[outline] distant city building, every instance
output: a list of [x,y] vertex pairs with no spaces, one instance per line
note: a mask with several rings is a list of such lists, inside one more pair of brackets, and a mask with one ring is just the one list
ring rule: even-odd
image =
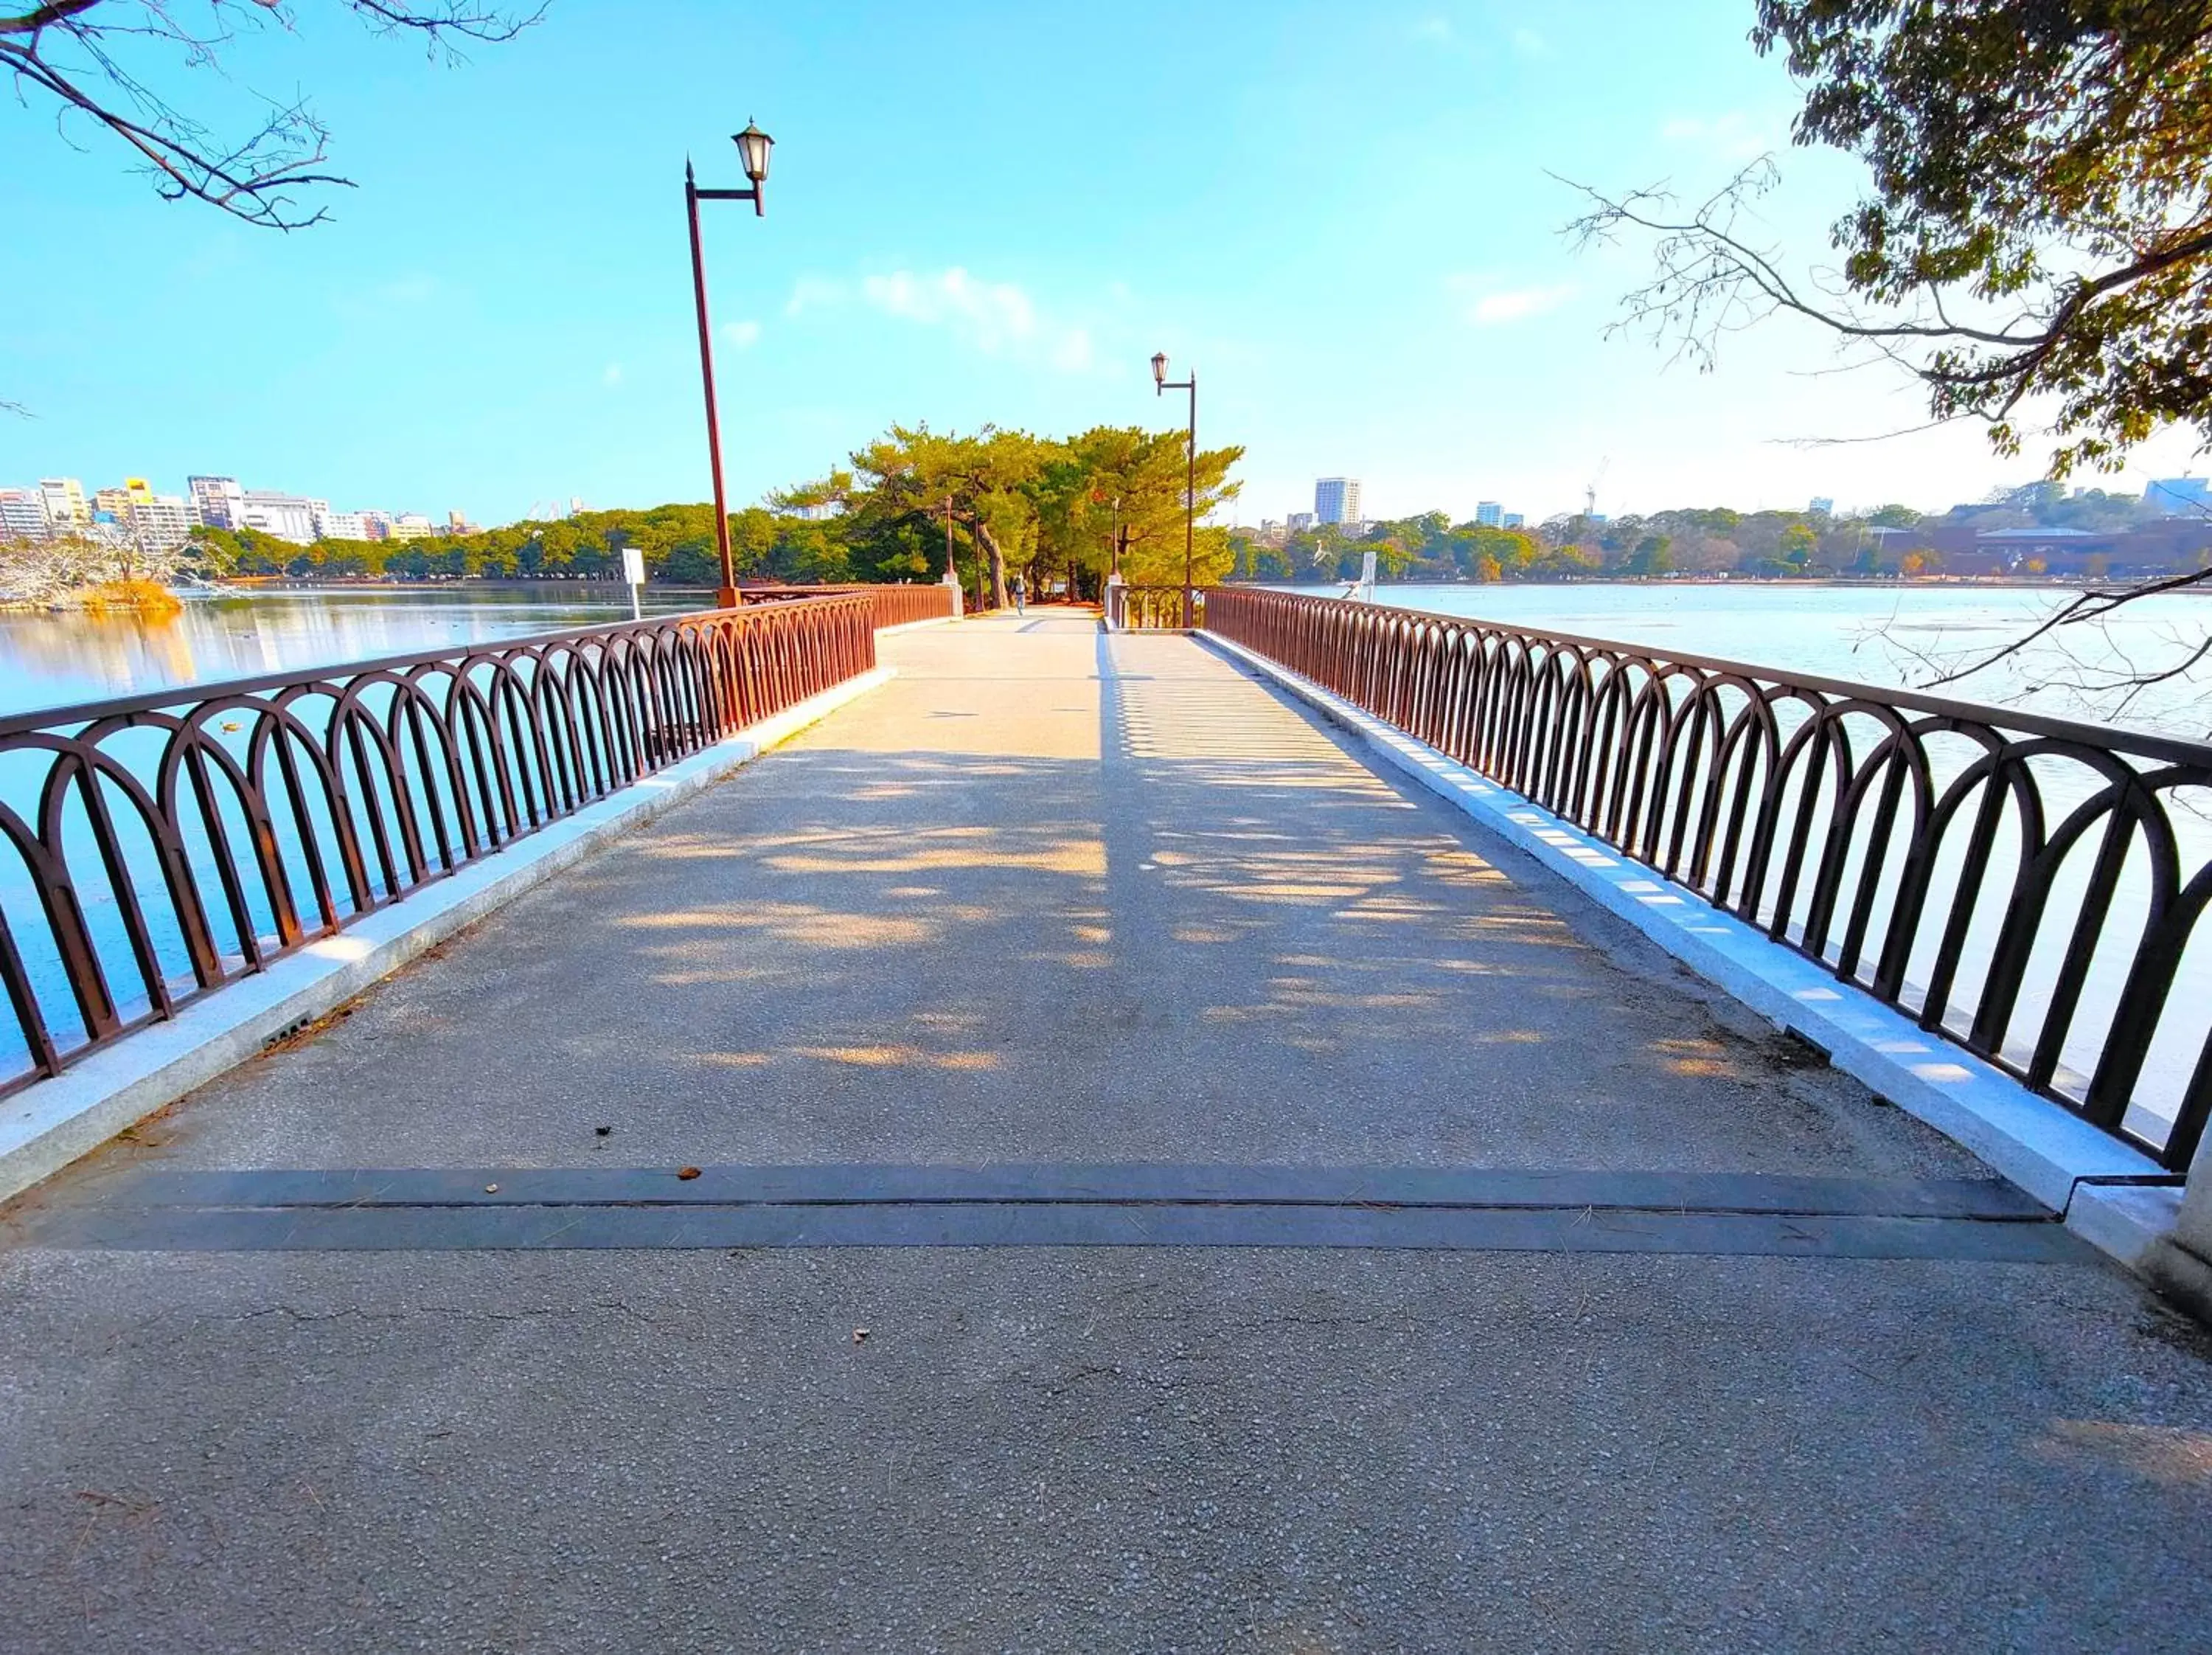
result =
[[839,500],[831,501],[792,508],[789,514],[805,520],[816,521],[829,520],[842,515],[846,508],[844,502]]
[[187,498],[156,494],[145,478],[126,478],[119,486],[98,490],[88,497],[78,478],[40,478],[35,492],[25,488],[0,491],[15,496],[0,521],[10,536],[27,532],[32,502],[40,509],[41,535],[77,532],[100,524],[152,550],[180,545],[198,527],[254,531],[299,545],[318,540],[408,539],[481,532],[459,509],[447,512],[443,526],[422,514],[369,510],[335,512],[327,500],[275,490],[246,489],[235,477],[196,474],[187,478]]
[[236,478],[194,475],[187,478],[188,495],[199,525],[208,527],[233,531],[243,526],[244,491]]
[[1501,503],[1494,501],[1483,501],[1478,502],[1474,520],[1479,526],[1494,528],[1502,527],[1503,510]]
[[2188,477],[2153,481],[2146,490],[2145,501],[2166,516],[2212,514],[2212,479]]
[[244,490],[236,526],[252,529],[295,544],[307,545],[317,538],[317,520],[329,512],[328,502],[273,490]]
[[1291,513],[1286,519],[1288,532],[1294,533],[1310,531],[1316,525],[1316,515],[1311,513]]
[[1362,521],[1360,479],[1346,478],[1328,478],[1317,480],[1315,493],[1315,516],[1321,524],[1344,526]]
[[121,487],[97,490],[93,501],[92,520],[113,526],[149,551],[166,550],[182,544],[189,538],[192,524],[190,508],[180,496],[156,495],[143,478],[126,478]]
[[46,508],[40,492],[28,488],[0,489],[0,539],[46,539],[51,532]]
[[1525,521],[1524,514],[1518,512],[1507,512],[1503,514],[1502,527],[1508,529],[1515,529],[1523,527]]
[[41,479],[38,484],[50,532],[65,533],[88,526],[92,520],[91,509],[80,481],[73,478]]
[[1833,514],[1834,502],[1832,497],[1814,496],[1810,501],[1808,508],[1809,513],[1818,514]]
[[164,551],[180,545],[190,538],[192,524],[190,508],[183,497],[149,493],[132,497],[129,520],[138,544],[150,551]]

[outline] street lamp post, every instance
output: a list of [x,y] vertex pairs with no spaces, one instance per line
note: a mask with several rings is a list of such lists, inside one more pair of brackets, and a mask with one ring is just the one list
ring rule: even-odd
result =
[[1170,381],[1166,379],[1168,358],[1163,351],[1152,358],[1157,395],[1169,389],[1185,389],[1188,393],[1188,422],[1187,442],[1186,500],[1186,555],[1181,621],[1184,630],[1192,630],[1194,620],[1193,576],[1194,532],[1194,490],[1196,385],[1194,368],[1185,381]]
[[750,201],[757,216],[765,215],[762,195],[774,141],[749,120],[746,130],[732,137],[751,187],[744,190],[698,188],[690,161],[686,161],[685,190],[714,512],[714,525],[720,565],[719,608],[735,607],[741,602],[734,573],[720,441],[710,326],[697,204],[702,200]]

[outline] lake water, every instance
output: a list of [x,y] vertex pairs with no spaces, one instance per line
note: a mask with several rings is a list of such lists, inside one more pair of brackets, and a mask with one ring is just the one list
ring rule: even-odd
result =
[[[174,618],[0,613],[0,715],[117,697],[151,689],[300,669],[621,620],[629,614],[624,587],[578,584],[550,595],[532,588],[356,589],[191,597]],[[2065,595],[2048,589],[1670,583],[1577,585],[1389,585],[1377,590],[1384,603],[1680,650],[1884,685],[1924,686],[1942,666],[2002,644],[2047,617]],[[2175,595],[2133,605],[2099,629],[2069,628],[2066,644],[2044,647],[1942,691],[1963,698],[2201,738],[2212,731],[2212,661],[2134,698],[2076,685],[2124,662],[2168,663],[2212,629],[2212,596]],[[647,613],[675,613],[702,605],[699,594],[648,595]]]
[[[1598,637],[1889,687],[1928,688],[1939,672],[1995,649],[2031,630],[2074,593],[2049,588],[1668,582],[1570,585],[1382,585],[1376,594],[1382,604]],[[2201,740],[2212,732],[2212,660],[2134,697],[2098,685],[2130,665],[2159,668],[2176,664],[2212,631],[2212,594],[2175,594],[2136,601],[2099,625],[2070,624],[2049,642],[1934,693],[2057,716],[2117,723]],[[1338,593],[1341,586],[1296,589]]]
[[[166,686],[215,682],[608,623],[630,617],[627,587],[577,583],[550,597],[528,588],[362,589],[189,596],[176,616],[152,619],[133,614],[0,613],[0,715],[115,697]],[[646,613],[673,613],[702,607],[703,594],[647,594]]]

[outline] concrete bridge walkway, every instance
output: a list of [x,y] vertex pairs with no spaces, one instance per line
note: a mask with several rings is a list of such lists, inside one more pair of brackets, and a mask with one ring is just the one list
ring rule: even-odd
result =
[[1453,814],[1367,770],[1328,733],[1196,642],[1039,615],[888,637],[896,680],[15,1205],[0,1221],[0,1650],[2201,1649],[2212,1619],[2212,1370],[2201,1337],[2012,1196],[1965,1154],[1715,997],[1653,949]]

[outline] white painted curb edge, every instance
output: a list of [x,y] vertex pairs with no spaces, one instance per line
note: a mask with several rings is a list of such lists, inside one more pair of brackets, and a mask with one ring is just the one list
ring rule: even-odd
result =
[[2132,1265],[2170,1227],[2180,1189],[2081,1182],[2162,1177],[2158,1165],[1970,1054],[1922,1031],[1910,1019],[1831,977],[1821,968],[1543,809],[1297,675],[1216,634],[1200,633],[1204,643],[1315,709],[1444,800],[1522,850],[1738,1000],[1828,1053],[1832,1064],[1952,1139],[2066,1219],[2069,1226],[2105,1251]]
[[148,1026],[0,1103],[0,1201],[27,1189],[131,1126],[257,1054],[275,1038],[337,1007],[410,960],[538,884],[691,797],[830,713],[890,680],[893,670],[881,666],[797,704],[428,886],[333,937],[325,939],[186,1007],[175,1019]]

